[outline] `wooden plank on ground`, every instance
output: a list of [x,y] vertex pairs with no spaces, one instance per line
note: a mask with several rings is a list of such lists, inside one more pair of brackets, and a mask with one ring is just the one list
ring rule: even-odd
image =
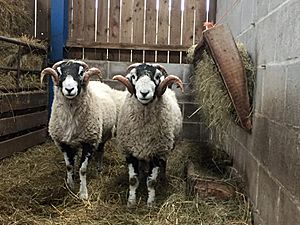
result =
[[0,136],[2,136],[15,133],[43,125],[46,125],[48,121],[48,112],[49,111],[45,110],[43,111],[37,112],[18,116],[0,119],[0,125],[1,123],[0,132]]
[[108,27],[108,4],[107,0],[100,0],[102,1],[98,1],[98,5],[97,22],[97,42],[104,43],[108,42],[107,41]]
[[95,40],[95,0],[85,0],[84,3],[84,18],[81,19],[84,19],[84,40],[90,42],[90,41],[94,42]]
[[206,16],[206,0],[195,0],[195,14],[195,43],[192,44],[194,44],[198,43],[202,34],[202,32],[204,28],[203,23],[205,22]]
[[120,0],[110,0],[110,8],[109,27],[109,42],[112,43],[119,43],[120,33]]
[[37,18],[36,37],[39,39],[44,40],[48,40],[49,36],[50,26],[50,0],[38,0],[37,3]]
[[73,32],[74,38],[72,39],[79,40],[83,40],[84,38],[84,15],[85,17],[84,10],[84,1],[74,0],[73,3],[74,8],[73,9],[74,26],[72,27],[74,28]]
[[132,20],[133,2],[130,0],[131,1],[126,0],[122,0],[122,9],[121,28],[121,33],[120,31],[121,39],[121,43],[131,43],[132,33]]
[[168,43],[168,34],[169,16],[169,8],[168,10],[169,5],[168,1],[164,0],[159,0],[159,4],[158,19],[158,24],[157,39],[157,43],[159,44],[163,44],[167,45]]
[[195,4],[195,0],[186,0],[185,3],[185,5],[183,13],[183,27],[182,44],[185,45],[191,45],[193,44],[194,32],[194,20]]
[[171,6],[170,31],[170,44],[173,45],[178,45],[180,44],[181,32],[181,1],[179,0],[174,0],[176,1],[172,1]]
[[7,157],[11,155],[16,152],[20,152],[26,150],[26,149],[46,141],[47,129],[48,128],[44,128],[39,130],[38,130],[21,136],[1,142],[0,143],[0,159]]
[[36,91],[34,92],[29,92],[13,93],[9,93],[1,94],[0,97],[0,113],[9,112],[9,111],[18,110],[22,110],[26,109],[39,107],[44,106],[46,106],[48,101],[47,96],[47,92],[43,91]]
[[145,30],[146,30],[145,37],[145,43],[148,44],[155,44],[156,40],[156,1],[146,1],[146,13]]
[[144,34],[144,0],[134,0],[133,11],[133,43],[140,44],[144,43],[143,42]]

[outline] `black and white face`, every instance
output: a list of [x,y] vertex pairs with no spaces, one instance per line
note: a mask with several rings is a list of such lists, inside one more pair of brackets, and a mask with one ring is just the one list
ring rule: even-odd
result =
[[59,86],[63,95],[67,98],[69,99],[73,99],[78,95],[80,94],[82,88],[84,73],[85,71],[83,66],[75,61],[69,61],[63,63],[56,68],[59,78]]
[[155,65],[156,64],[150,65],[152,64],[140,64],[129,71],[129,72],[126,76],[128,80],[132,83],[137,100],[143,104],[147,104],[154,100],[155,98],[156,90],[160,83],[165,79],[165,75]]

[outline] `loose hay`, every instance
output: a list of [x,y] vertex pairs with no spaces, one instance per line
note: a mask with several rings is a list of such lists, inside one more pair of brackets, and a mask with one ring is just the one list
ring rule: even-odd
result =
[[[109,142],[105,148],[104,163],[104,170],[101,175],[96,175],[96,167],[93,161],[88,172],[88,186],[90,197],[88,201],[81,201],[65,187],[65,166],[62,154],[54,145],[51,140],[46,143],[35,147],[24,153],[19,153],[0,162],[1,179],[0,186],[0,224],[57,224],[61,225],[72,224],[144,224],[209,224],[213,225],[238,224],[250,224],[249,205],[244,196],[238,192],[234,198],[224,201],[213,199],[189,199],[185,196],[184,166],[187,159],[197,154],[184,155],[188,152],[198,152],[197,158],[203,162],[204,158],[199,156],[200,150],[199,145],[186,142],[181,142],[175,150],[175,154],[171,157],[167,168],[168,184],[162,188],[158,188],[158,203],[156,207],[150,209],[146,207],[146,188],[138,190],[139,204],[135,209],[129,210],[126,206],[126,199],[128,187],[127,172],[123,157],[117,150],[113,141]],[[77,175],[77,190],[79,188]]]
[[[226,130],[228,126],[231,121],[239,121],[237,116],[232,102],[228,94],[228,92],[223,82],[216,65],[211,57],[205,49],[200,61],[196,63],[194,70],[193,80],[195,83],[195,92],[198,103],[200,108],[203,115],[203,119],[206,124],[209,128],[215,129],[221,136],[223,130]],[[238,49],[245,67],[250,104],[252,107],[253,98],[253,94],[255,82],[255,69],[250,57],[245,47],[242,43],[237,43]],[[191,63],[194,57],[195,49],[196,46],[192,46],[188,51],[188,58]],[[219,141],[223,139],[222,137],[219,137]]]

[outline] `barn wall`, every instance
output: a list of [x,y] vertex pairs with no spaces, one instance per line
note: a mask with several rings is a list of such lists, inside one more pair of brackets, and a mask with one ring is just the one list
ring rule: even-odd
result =
[[235,38],[243,42],[247,47],[257,67],[257,83],[255,97],[252,135],[247,133],[239,127],[233,124],[227,132],[226,149],[234,158],[234,165],[244,176],[247,182],[247,191],[254,208],[254,218],[255,224],[271,225],[282,224],[291,225],[300,224],[300,113],[300,75],[300,61],[299,57],[300,49],[300,0],[217,0],[217,22],[229,24]]

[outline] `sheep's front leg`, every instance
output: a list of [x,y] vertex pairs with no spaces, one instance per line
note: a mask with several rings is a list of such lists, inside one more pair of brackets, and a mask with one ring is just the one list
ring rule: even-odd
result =
[[87,168],[90,159],[91,159],[94,148],[91,144],[85,143],[83,143],[82,145],[83,151],[82,149],[82,154],[80,164],[79,177],[80,175],[80,188],[79,195],[80,199],[88,199],[88,195],[86,178]]
[[60,143],[59,146],[62,152],[63,152],[64,158],[66,164],[67,172],[67,183],[71,190],[74,190],[74,168],[75,160],[76,150],[74,149],[70,146],[66,144],[62,143]]
[[130,207],[134,206],[136,203],[136,191],[139,185],[138,174],[139,170],[138,172],[139,163],[138,159],[131,155],[129,155],[126,157],[126,161],[128,165],[129,181],[129,194],[128,199],[127,206]]
[[155,197],[156,193],[155,192],[155,188],[157,181],[158,176],[160,168],[159,169],[160,162],[158,158],[154,157],[150,160],[149,165],[149,174],[147,178],[147,184],[148,194],[147,205],[148,207],[152,207],[154,205],[155,201]]

